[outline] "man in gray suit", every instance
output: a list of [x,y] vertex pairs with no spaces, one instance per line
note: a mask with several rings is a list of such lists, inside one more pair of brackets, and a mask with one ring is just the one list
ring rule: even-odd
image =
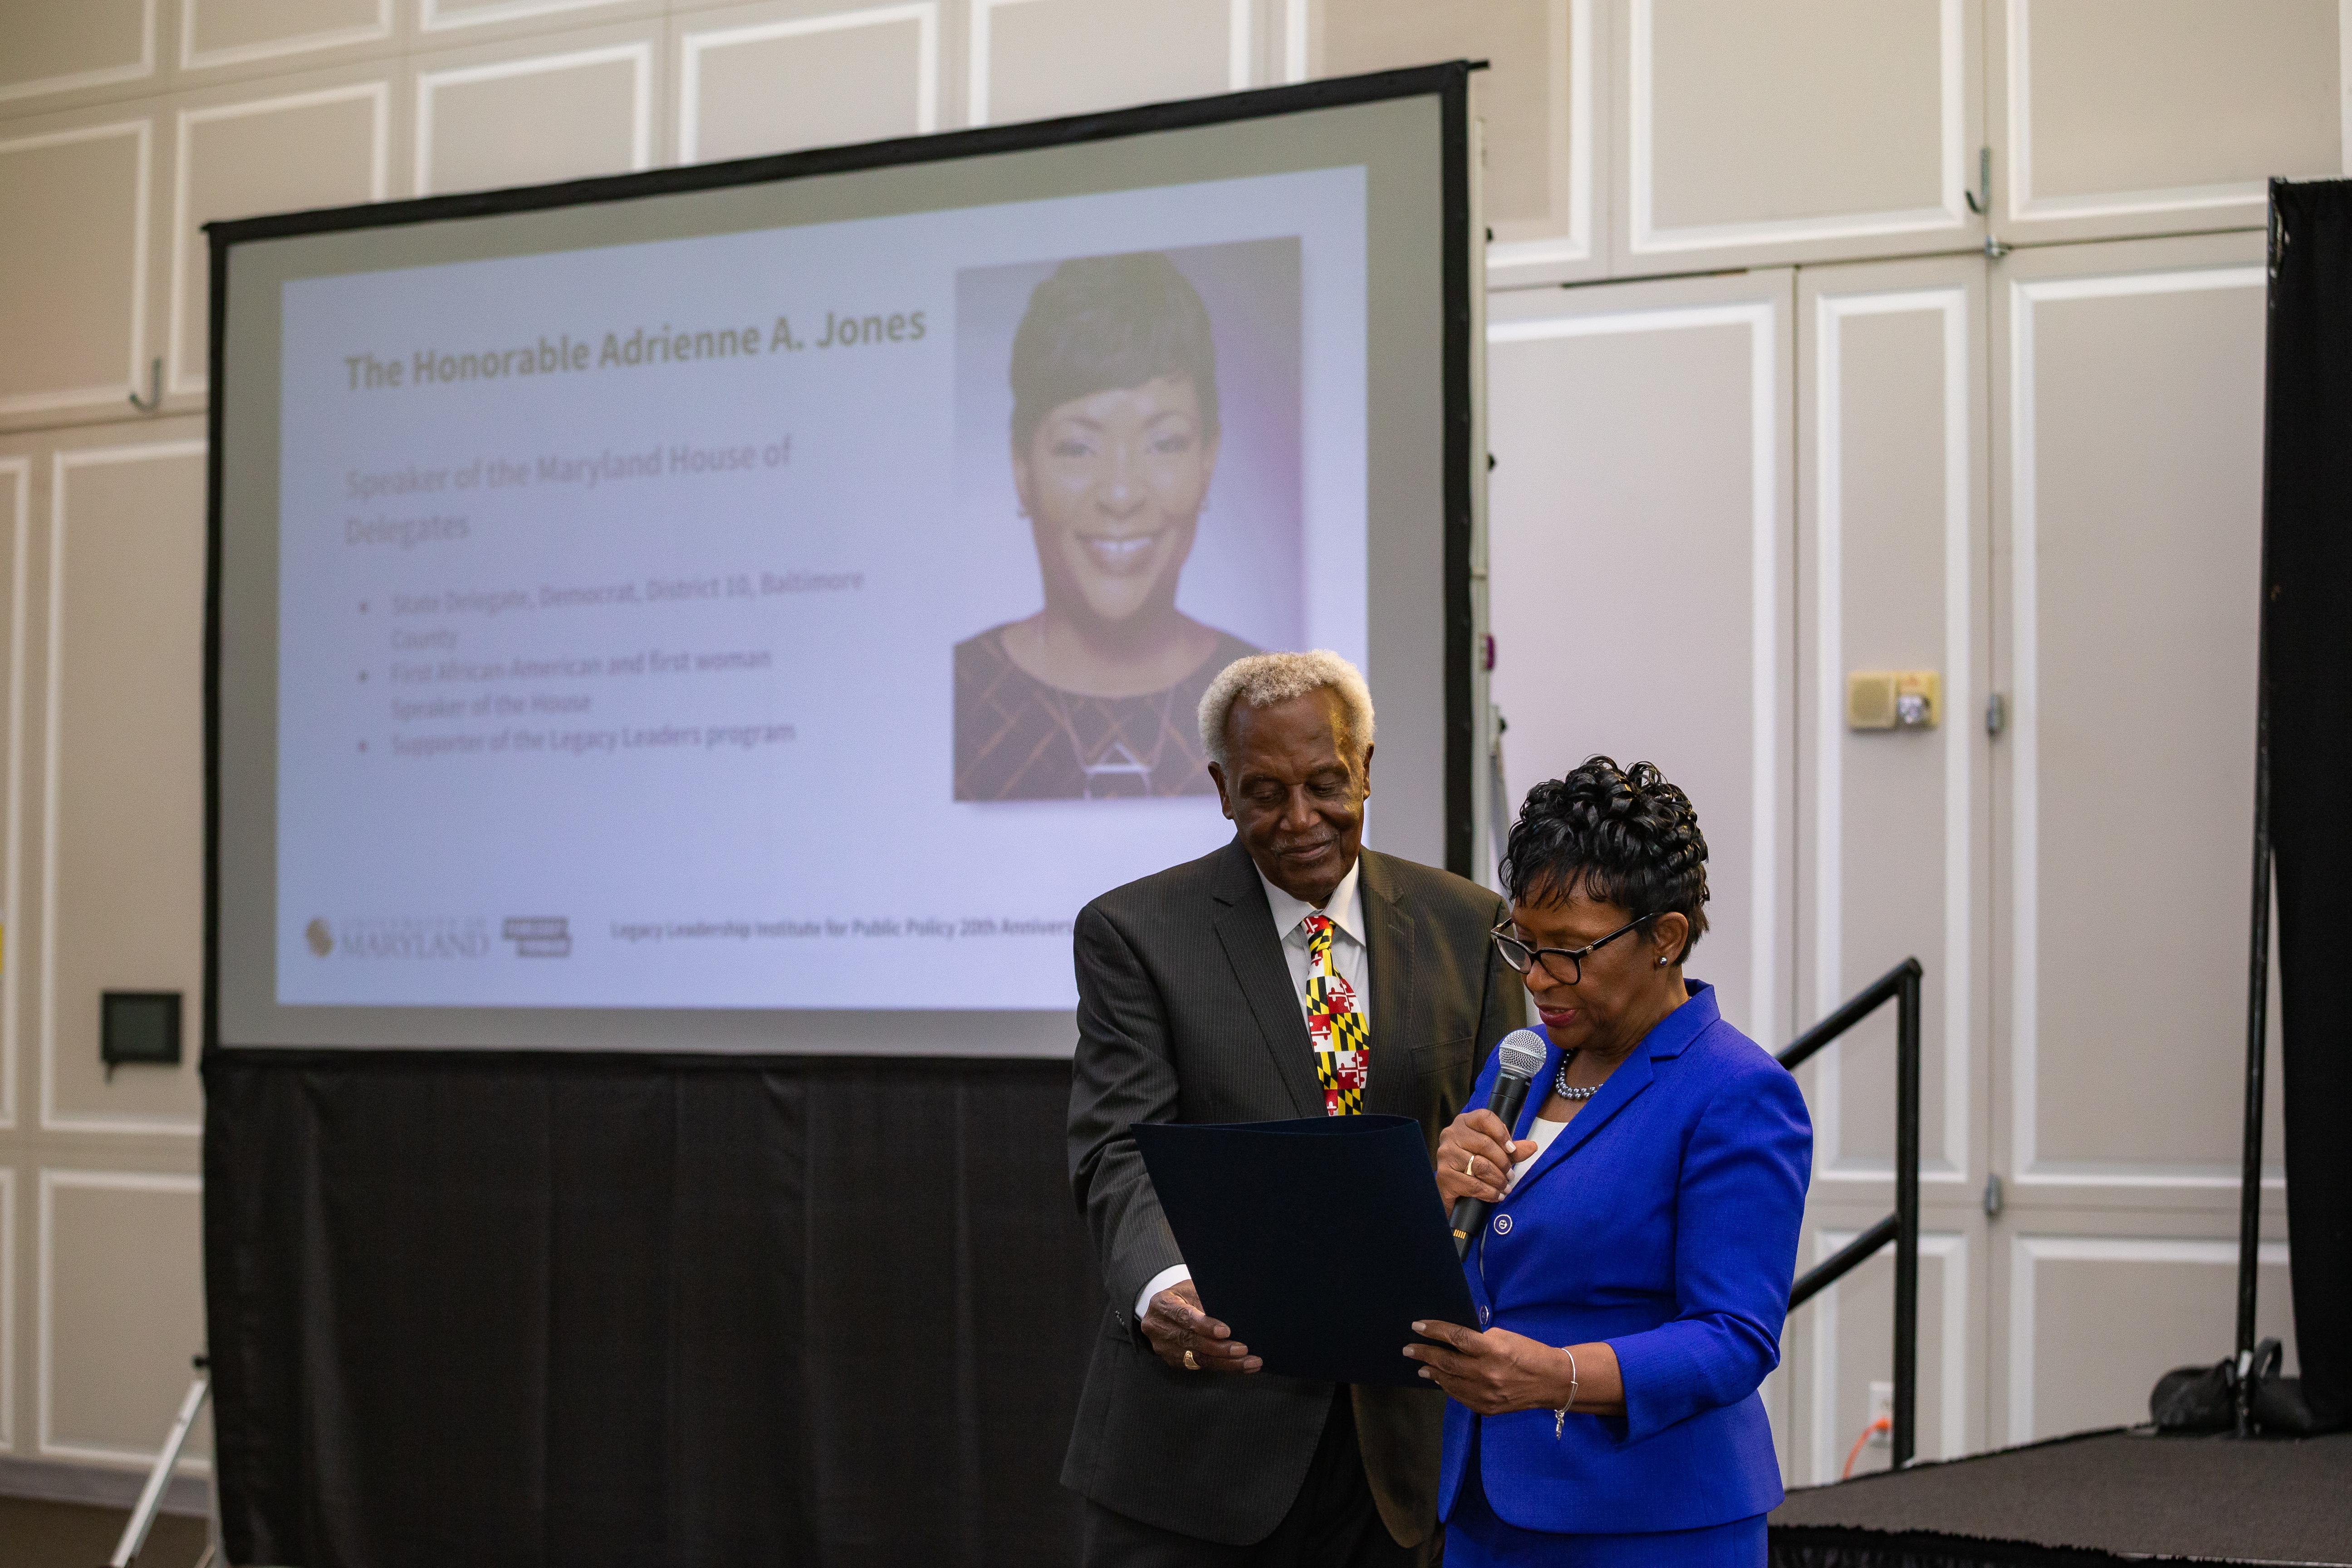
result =
[[1109,1299],[1062,1478],[1087,1499],[1083,1560],[1089,1567],[1381,1568],[1426,1563],[1432,1552],[1443,1399],[1429,1391],[1333,1385],[1273,1375],[1202,1308],[1129,1130],[1137,1121],[1234,1122],[1364,1111],[1417,1117],[1432,1152],[1495,1042],[1524,1021],[1523,989],[1487,939],[1508,911],[1495,893],[1443,871],[1360,848],[1375,723],[1362,677],[1336,654],[1256,655],[1228,666],[1201,701],[1201,735],[1234,841],[1209,856],[1106,893],[1082,910],[1074,932],[1080,1005],[1068,1135],[1074,1192],[1090,1226]]

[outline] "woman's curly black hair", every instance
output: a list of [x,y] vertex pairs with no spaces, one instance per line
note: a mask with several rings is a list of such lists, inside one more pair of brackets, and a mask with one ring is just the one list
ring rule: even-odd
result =
[[1542,904],[1566,899],[1580,889],[1591,900],[1621,907],[1634,916],[1679,911],[1689,921],[1690,931],[1677,963],[1707,928],[1706,844],[1689,798],[1648,761],[1622,771],[1610,756],[1595,755],[1560,779],[1543,782],[1531,788],[1510,831],[1500,874],[1507,894],[1514,904]]

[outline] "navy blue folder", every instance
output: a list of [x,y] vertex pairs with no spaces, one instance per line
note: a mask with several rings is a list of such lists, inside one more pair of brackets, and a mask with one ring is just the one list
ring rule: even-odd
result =
[[1429,1388],[1402,1348],[1416,1341],[1409,1325],[1426,1319],[1475,1326],[1475,1311],[1418,1122],[1402,1116],[1363,1115],[1239,1124],[1135,1124],[1132,1131],[1167,1219],[1209,1315],[1224,1321],[1269,1373],[1320,1381]]

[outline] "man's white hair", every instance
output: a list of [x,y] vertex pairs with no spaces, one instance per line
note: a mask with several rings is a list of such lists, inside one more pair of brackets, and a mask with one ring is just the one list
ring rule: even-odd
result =
[[1229,720],[1236,702],[1262,710],[1319,689],[1337,692],[1347,713],[1347,735],[1344,742],[1360,760],[1374,742],[1375,714],[1369,689],[1360,671],[1342,657],[1326,648],[1305,652],[1277,652],[1248,656],[1230,663],[1210,684],[1197,710],[1202,746],[1209,758],[1230,776]]

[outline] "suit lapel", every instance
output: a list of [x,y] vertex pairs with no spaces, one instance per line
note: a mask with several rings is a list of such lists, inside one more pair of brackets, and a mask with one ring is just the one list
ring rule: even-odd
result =
[[1236,838],[1224,852],[1212,892],[1217,906],[1213,923],[1265,1047],[1275,1061],[1299,1117],[1322,1114],[1323,1099],[1299,998],[1291,994],[1291,980],[1263,889],[1252,862]]
[[1412,911],[1402,900],[1383,858],[1365,850],[1360,858],[1359,889],[1369,935],[1368,956],[1371,984],[1370,1072],[1364,1110],[1370,1111],[1412,1114],[1411,1045],[1414,1038],[1414,955],[1416,923]]
[[[1646,1049],[1637,1047],[1514,1185],[1504,1200],[1507,1205],[1523,1196],[1540,1179],[1570,1157],[1651,1085],[1654,1074],[1651,1056]],[[1559,1067],[1559,1054],[1555,1049],[1548,1058],[1546,1073],[1529,1097],[1534,1107],[1540,1108]],[[1525,1128],[1533,1122],[1533,1109],[1524,1112],[1516,1136],[1526,1137]]]

